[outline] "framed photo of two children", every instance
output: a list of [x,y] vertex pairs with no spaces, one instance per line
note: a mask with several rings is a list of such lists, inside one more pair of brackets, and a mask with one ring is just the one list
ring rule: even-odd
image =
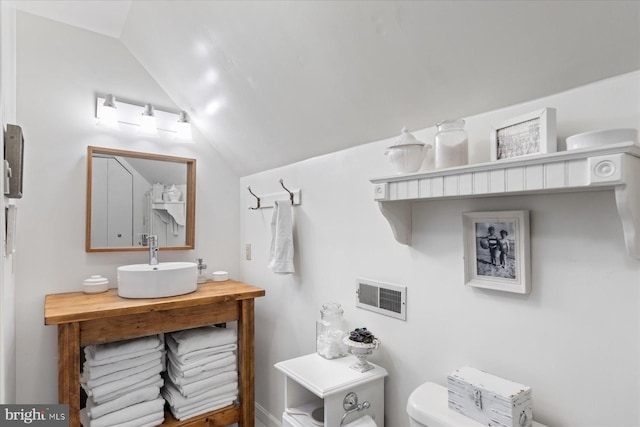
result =
[[520,210],[518,211],[484,212],[473,212],[463,213],[463,232],[465,275],[465,284],[470,286],[524,294],[530,293],[530,254],[529,231],[529,211]]

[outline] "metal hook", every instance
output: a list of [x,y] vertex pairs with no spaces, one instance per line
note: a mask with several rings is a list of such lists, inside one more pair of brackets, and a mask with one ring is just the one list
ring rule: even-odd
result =
[[290,196],[290,200],[292,205],[294,204],[294,195],[290,190],[285,187],[283,183],[283,179],[280,179],[279,181],[283,189],[287,191],[288,192]]
[[257,203],[255,207],[249,207],[249,209],[254,210],[260,209],[261,205],[260,204],[260,197],[259,197],[252,191],[250,186],[247,186],[247,188],[251,195],[253,195],[256,199],[256,203]]

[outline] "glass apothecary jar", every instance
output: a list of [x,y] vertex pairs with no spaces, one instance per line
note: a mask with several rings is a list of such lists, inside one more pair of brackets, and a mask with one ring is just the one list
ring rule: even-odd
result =
[[347,356],[347,348],[342,339],[346,336],[346,332],[344,326],[343,314],[344,312],[339,303],[327,303],[322,305],[320,313],[321,317],[316,323],[316,350],[319,355],[327,359],[332,359]]
[[447,120],[437,123],[437,127],[438,131],[435,137],[435,169],[440,169],[458,166],[463,166],[468,164],[468,136],[464,129],[465,121],[460,119],[458,120]]

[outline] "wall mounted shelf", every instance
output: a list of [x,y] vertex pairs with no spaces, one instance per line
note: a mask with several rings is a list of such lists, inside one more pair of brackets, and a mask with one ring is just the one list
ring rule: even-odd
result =
[[173,202],[154,202],[152,205],[153,209],[157,211],[160,216],[166,224],[169,220],[169,215],[176,223],[176,224],[184,226],[186,223],[186,216],[185,201],[175,201]]
[[534,156],[517,158],[428,172],[389,176],[371,179],[374,186],[374,199],[378,202],[380,210],[391,226],[395,239],[402,244],[410,245],[412,228],[411,220],[412,202],[419,201],[459,198],[468,198],[603,190],[614,189],[617,209],[622,222],[627,252],[636,259],[640,259],[640,146],[630,141],[621,143]]

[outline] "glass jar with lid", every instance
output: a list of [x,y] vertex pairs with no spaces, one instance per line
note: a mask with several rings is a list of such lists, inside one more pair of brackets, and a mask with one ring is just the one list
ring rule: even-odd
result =
[[332,359],[347,356],[347,348],[342,339],[346,336],[343,318],[344,311],[339,303],[324,303],[320,312],[321,317],[316,323],[316,350],[319,355],[327,359]]
[[437,123],[437,127],[438,131],[435,137],[435,168],[440,169],[458,166],[463,166],[468,164],[468,139],[466,131],[464,129],[465,122],[461,119],[457,120],[447,120]]

